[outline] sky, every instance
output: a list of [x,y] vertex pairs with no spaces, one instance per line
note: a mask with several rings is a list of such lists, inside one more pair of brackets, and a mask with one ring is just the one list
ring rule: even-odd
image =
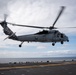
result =
[[[56,18],[60,9],[60,6],[64,6],[66,7],[63,13],[59,19],[55,26],[58,27],[76,27],[76,0],[0,0],[0,21],[3,21],[4,19],[4,14],[7,14],[8,15],[7,20],[8,22],[21,24],[30,25],[43,26],[47,27],[52,26],[52,25]],[[49,43],[38,43],[34,42],[30,43],[24,42],[22,47],[20,48],[17,46],[22,42],[16,41],[15,41],[8,39],[4,41],[4,39],[8,36],[4,34],[3,31],[2,27],[0,25],[0,58],[34,58],[39,57],[37,58],[44,57],[42,58],[49,57],[74,57],[72,56],[76,57],[76,28],[68,28],[70,29],[65,28],[59,29],[59,31],[67,35],[69,39],[69,42],[65,42],[62,46],[60,43],[56,43],[53,47],[51,42]],[[41,29],[27,28],[20,27],[8,25],[9,29],[10,27],[13,32],[16,32],[16,35],[22,35],[33,34],[39,31],[41,31]]]

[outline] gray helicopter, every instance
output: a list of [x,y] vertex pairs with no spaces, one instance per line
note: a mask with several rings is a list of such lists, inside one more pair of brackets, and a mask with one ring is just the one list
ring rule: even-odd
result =
[[[55,44],[55,43],[60,42],[62,44],[67,41],[68,43],[69,41],[68,36],[67,36],[63,33],[59,32],[61,31],[55,30],[58,28],[54,27],[56,23],[61,15],[65,7],[63,6],[62,6],[60,11],[59,12],[57,17],[52,26],[48,27],[32,26],[28,25],[23,25],[11,23],[6,21],[6,16],[4,17],[4,21],[0,22],[0,24],[3,28],[4,33],[9,36],[3,40],[6,40],[8,38],[13,40],[20,41],[21,41],[21,45],[20,43],[19,47],[22,47],[22,44],[25,42],[44,42],[42,43],[47,42],[52,42],[52,46],[56,45]],[[24,35],[18,36],[6,25],[20,26],[25,27],[38,28],[43,29],[43,30],[33,34]],[[71,28],[71,27],[70,26],[70,28]],[[73,28],[73,27],[72,26],[72,28]],[[45,29],[47,30],[44,30]]]

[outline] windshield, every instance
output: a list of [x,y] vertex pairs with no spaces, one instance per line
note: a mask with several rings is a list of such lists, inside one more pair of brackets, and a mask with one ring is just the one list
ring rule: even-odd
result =
[[44,31],[41,31],[35,34],[48,34],[48,31],[46,30],[42,30]]

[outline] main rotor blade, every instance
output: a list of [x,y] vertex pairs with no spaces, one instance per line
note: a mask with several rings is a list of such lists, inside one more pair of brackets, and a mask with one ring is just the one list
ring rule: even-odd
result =
[[16,24],[7,22],[7,23],[12,25],[15,26],[27,27],[36,28],[45,29],[49,29],[49,27],[44,27],[36,26],[24,25]]
[[54,27],[54,26],[61,15],[65,7],[63,6],[62,6],[60,11],[55,21],[54,22],[52,27]]
[[59,27],[56,29],[61,29],[64,28],[62,29],[66,28],[64,29],[69,28],[76,28],[76,27]]
[[62,27],[65,28],[76,28],[76,27]]
[[[12,25],[15,26],[27,27],[36,28],[45,29],[49,29],[49,27],[44,27],[36,26],[24,25],[16,24],[7,22],[7,23]],[[51,29],[57,29],[68,28],[76,28],[76,27],[54,27],[52,28],[51,26]]]
[[8,15],[6,14],[4,14],[4,21],[6,21]]

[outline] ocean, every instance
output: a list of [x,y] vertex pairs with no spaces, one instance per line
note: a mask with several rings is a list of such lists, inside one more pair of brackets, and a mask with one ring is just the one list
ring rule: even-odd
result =
[[49,62],[62,61],[72,61],[72,60],[76,61],[76,57],[50,57],[48,58],[0,58],[0,63],[12,63],[17,62],[17,63],[21,62],[25,63],[26,62],[45,62],[49,61]]

